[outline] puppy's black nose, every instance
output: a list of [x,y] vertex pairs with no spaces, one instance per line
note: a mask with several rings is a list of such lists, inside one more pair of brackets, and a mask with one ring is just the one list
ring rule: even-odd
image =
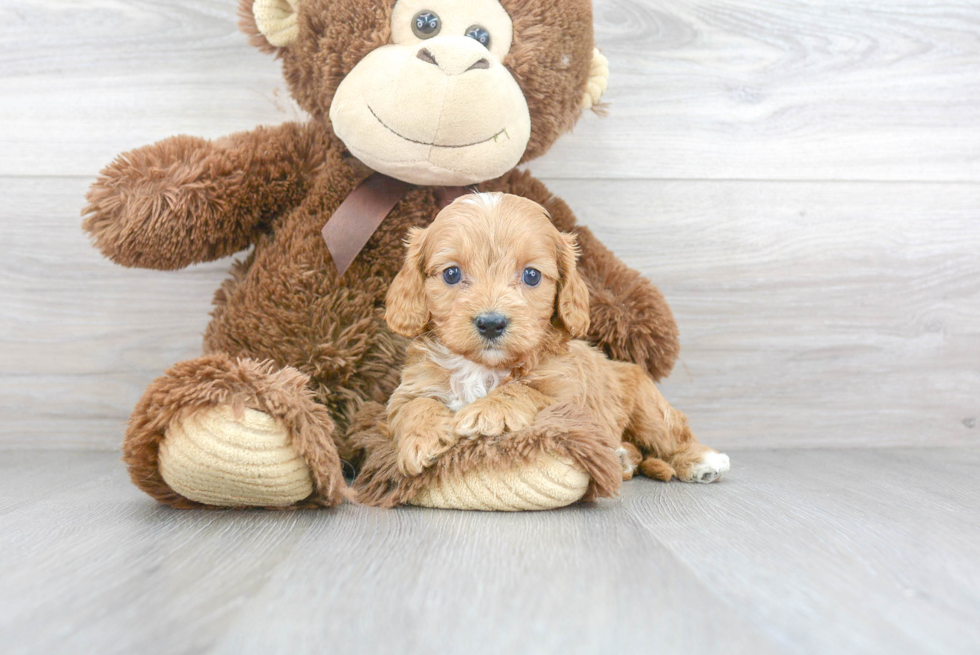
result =
[[489,340],[493,340],[499,337],[505,330],[509,322],[506,317],[498,313],[486,313],[478,316],[474,319],[474,323],[480,335]]

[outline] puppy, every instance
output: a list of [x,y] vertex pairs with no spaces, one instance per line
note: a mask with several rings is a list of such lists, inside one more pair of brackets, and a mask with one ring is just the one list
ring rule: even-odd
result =
[[460,439],[498,436],[529,426],[541,410],[560,402],[570,402],[592,413],[616,443],[623,441],[624,477],[629,478],[638,463],[643,474],[668,481],[675,476],[683,481],[714,482],[730,469],[728,457],[696,442],[683,414],[669,406],[645,371],[635,364],[612,361],[583,341],[589,325],[589,293],[576,268],[576,244],[574,236],[558,232],[542,207],[526,199],[506,194],[474,194],[461,197],[445,208],[427,229],[413,229],[408,236],[406,261],[387,293],[385,319],[393,332],[416,339],[410,348],[400,384],[388,402],[388,424],[396,444],[398,466],[405,475],[417,475]]

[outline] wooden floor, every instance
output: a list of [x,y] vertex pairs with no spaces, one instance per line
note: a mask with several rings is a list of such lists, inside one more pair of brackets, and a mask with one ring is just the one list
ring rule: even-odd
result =
[[980,449],[866,449],[862,450],[761,450],[732,452],[733,472],[719,484],[700,486],[637,480],[626,484],[622,498],[546,513],[496,514],[414,509],[384,511],[347,505],[332,511],[176,511],[156,504],[133,487],[114,453],[8,452],[0,454],[0,647],[3,653],[478,653],[796,653],[969,654],[980,649],[980,487],[977,483]]

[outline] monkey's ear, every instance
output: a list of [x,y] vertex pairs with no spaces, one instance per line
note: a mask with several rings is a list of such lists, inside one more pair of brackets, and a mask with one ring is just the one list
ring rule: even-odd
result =
[[601,97],[607,89],[609,75],[610,73],[608,59],[596,48],[594,48],[590,68],[589,77],[586,84],[585,94],[582,100],[582,108],[598,110]]
[[239,7],[240,27],[249,37],[249,42],[264,52],[273,53],[293,43],[298,38],[298,28],[297,17],[300,0],[240,0]]
[[562,233],[558,243],[559,287],[556,302],[556,316],[567,331],[574,338],[584,338],[587,334],[590,322],[589,309],[589,293],[587,287],[576,266],[577,244],[574,235]]
[[397,334],[411,338],[415,337],[422,333],[430,318],[425,296],[424,252],[426,231],[420,228],[413,228],[408,232],[406,261],[387,291],[385,319],[390,329]]

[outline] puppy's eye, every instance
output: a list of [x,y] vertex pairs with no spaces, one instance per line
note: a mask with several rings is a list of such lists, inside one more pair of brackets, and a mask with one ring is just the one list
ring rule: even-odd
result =
[[489,32],[483,27],[479,25],[473,25],[467,29],[464,35],[468,37],[472,38],[482,44],[485,48],[489,49],[491,40]]
[[438,15],[434,12],[427,10],[423,10],[416,14],[412,20],[412,28],[413,32],[418,38],[423,39],[431,38],[437,35],[441,29],[441,21]]
[[461,270],[455,265],[444,270],[443,275],[444,282],[448,285],[455,285],[461,281]]
[[539,285],[541,281],[541,273],[536,269],[529,267],[523,270],[523,282],[530,287],[535,287]]

